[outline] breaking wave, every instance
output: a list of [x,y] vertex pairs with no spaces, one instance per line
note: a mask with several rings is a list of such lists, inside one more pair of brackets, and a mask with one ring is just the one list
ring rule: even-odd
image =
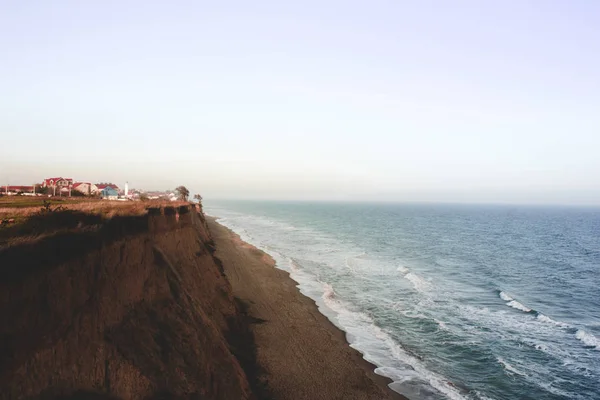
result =
[[334,288],[329,284],[323,282],[323,293],[322,298],[326,305],[337,314],[338,320],[345,330],[355,338],[350,345],[363,353],[367,360],[372,360],[371,350],[375,350],[373,354],[378,353],[377,349],[372,349],[367,345],[362,344],[371,342],[373,337],[378,339],[377,347],[381,347],[398,361],[409,366],[409,370],[391,367],[379,367],[375,371],[396,381],[405,381],[408,375],[412,375],[416,372],[418,378],[424,379],[431,386],[451,400],[467,400],[457,388],[446,378],[428,369],[420,359],[406,350],[399,344],[384,330],[376,325],[372,318],[361,312],[352,311],[336,298]]
[[563,322],[557,321],[541,313],[538,313],[537,318],[539,321],[552,324],[561,327],[565,328],[569,328],[571,326],[568,324]]
[[396,269],[404,276],[404,278],[411,282],[415,290],[419,292],[425,292],[429,290],[432,286],[431,282],[416,274],[412,272],[407,268],[403,266],[401,266]]
[[581,329],[579,329],[576,333],[576,338],[582,342],[587,347],[593,348],[597,350],[600,350],[600,340],[593,335]]
[[[502,300],[507,301],[506,305],[524,312],[534,314],[537,320],[543,323],[547,323],[562,328],[575,330],[571,325],[560,321],[557,321],[539,312],[529,308],[519,302],[509,295],[502,291],[499,291],[499,296]],[[600,350],[600,339],[582,329],[579,329],[575,331],[575,337],[584,344],[585,347]],[[540,345],[535,348],[546,351],[547,347]]]
[[533,310],[525,306],[521,303],[515,300],[514,300],[507,302],[507,305],[511,307],[525,312],[528,313],[532,311]]
[[324,284],[324,292],[322,296],[323,299],[328,306],[332,307],[331,301],[335,296],[335,292],[332,286],[328,284]]
[[500,290],[499,295],[499,297],[506,302],[507,307],[508,306],[527,313],[537,313],[537,312],[527,307],[504,292]]
[[522,376],[526,376],[526,374],[520,371],[507,362],[502,358],[501,357],[497,357],[497,361],[502,365],[505,370],[512,374],[516,374]]
[[409,269],[403,266],[401,266],[397,268],[397,271],[401,273],[402,274],[407,274],[409,271]]
[[515,300],[510,296],[505,293],[506,292],[501,291],[499,293],[499,297],[503,300],[509,302]]

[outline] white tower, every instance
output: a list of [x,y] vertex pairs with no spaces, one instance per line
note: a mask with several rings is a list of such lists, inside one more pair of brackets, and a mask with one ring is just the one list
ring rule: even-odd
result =
[[125,187],[125,197],[128,197],[128,182],[126,182]]

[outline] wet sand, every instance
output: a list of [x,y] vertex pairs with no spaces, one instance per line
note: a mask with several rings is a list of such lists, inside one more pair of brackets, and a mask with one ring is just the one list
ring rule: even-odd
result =
[[216,244],[216,256],[222,260],[225,272],[232,285],[234,295],[247,304],[249,315],[255,322],[250,326],[255,338],[257,364],[262,368],[258,378],[265,386],[273,400],[366,399],[406,399],[388,388],[390,380],[374,373],[375,366],[363,359],[360,353],[347,344],[345,334],[320,313],[314,301],[299,292],[296,282],[290,278],[288,273],[276,268],[274,260],[265,253],[242,241],[239,236],[216,222],[214,218],[207,217],[209,228]]

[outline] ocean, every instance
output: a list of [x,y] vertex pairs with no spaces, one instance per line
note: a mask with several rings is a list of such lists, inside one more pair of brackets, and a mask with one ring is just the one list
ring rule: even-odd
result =
[[205,211],[249,242],[273,256],[278,267],[289,272],[303,293],[316,301],[322,313],[346,332],[349,343],[377,367],[376,372],[392,379],[392,389],[412,399],[600,399],[600,208],[469,205],[321,203],[296,202],[205,201]]

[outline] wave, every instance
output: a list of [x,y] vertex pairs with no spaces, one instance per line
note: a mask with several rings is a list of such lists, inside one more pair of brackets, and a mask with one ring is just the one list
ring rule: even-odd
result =
[[486,396],[479,392],[480,391],[475,390],[474,393],[479,400],[495,400],[491,398]]
[[404,277],[412,284],[416,291],[421,292],[421,293],[429,291],[431,287],[431,282],[418,275],[413,272],[409,272],[404,275]]
[[515,300],[514,300],[507,302],[507,305],[511,307],[522,311],[528,313],[532,312],[532,310],[521,303]]
[[[531,371],[531,374],[528,374],[516,368],[501,357],[497,357],[497,362],[501,365],[508,375],[518,375],[527,381],[541,388],[546,391],[558,396],[562,398],[574,398],[567,393],[555,387],[551,383],[546,380],[541,380],[536,376],[536,371]],[[530,366],[524,365],[522,366],[527,368]]]
[[403,266],[401,266],[397,268],[397,271],[403,274],[404,275],[408,273],[409,271],[409,269]]
[[[575,328],[569,324],[559,321],[557,321],[540,312],[529,308],[519,302],[509,295],[502,291],[500,291],[499,296],[502,300],[507,301],[506,305],[524,312],[534,314],[537,320],[543,323],[547,323],[562,328],[575,330]],[[600,350],[600,339],[582,329],[577,329],[575,332],[575,337],[583,343],[587,348],[591,348],[596,350]],[[547,347],[544,345],[535,345],[536,349],[546,351]]]
[[432,284],[427,280],[420,276],[412,272],[406,267],[402,266],[397,268],[397,271],[401,273],[407,280],[411,282],[415,290],[422,293],[427,291],[431,288]]
[[503,300],[509,302],[515,300],[510,296],[505,293],[506,292],[501,291],[499,293],[499,297]]
[[449,331],[449,329],[444,321],[439,320],[434,318],[434,320],[438,326],[438,329],[442,330]]
[[501,357],[497,357],[497,361],[502,365],[505,370],[512,374],[514,374],[522,376],[527,376],[526,374],[520,371],[507,362],[502,358]]
[[506,302],[507,302],[506,305],[513,308],[517,309],[526,313],[533,313],[537,315],[537,311],[525,306],[525,305],[514,299],[514,298],[502,291],[499,291],[499,297]]
[[[555,320],[542,313],[525,306],[503,291],[499,291],[499,295],[501,299],[507,302],[506,305],[524,312],[535,315],[537,321],[548,324],[554,325],[554,326],[566,329],[577,329],[567,323]],[[580,329],[576,331],[576,338],[584,343],[588,347],[594,348],[600,350],[600,340],[594,336]],[[547,346],[534,346],[540,350],[547,350]]]
[[584,343],[586,347],[595,348],[593,349],[600,350],[600,340],[593,335],[581,329],[577,330],[577,331],[575,335],[577,339]]
[[414,288],[418,291],[421,292],[427,291],[431,287],[431,283],[418,275],[415,274],[411,272],[408,272],[404,277],[412,283]]
[[296,273],[300,270],[300,266],[299,265],[294,259],[290,258],[288,258],[288,264],[292,273]]
[[332,286],[328,284],[325,283],[324,286],[324,292],[322,296],[323,299],[328,306],[330,306],[330,304],[328,304],[335,296],[335,292]]
[[552,324],[558,326],[565,328],[569,328],[572,327],[568,324],[560,321],[557,321],[541,313],[538,313],[537,318],[539,321]]
[[[384,366],[377,367],[376,372],[388,377],[395,381],[404,382],[412,377],[423,379],[428,384],[451,400],[465,400],[465,398],[456,387],[444,377],[426,368],[419,356],[408,351],[399,344],[384,330],[376,325],[372,318],[363,313],[352,311],[336,298],[334,288],[329,284],[323,282],[323,293],[322,298],[328,307],[338,314],[338,320],[345,330],[353,336],[354,340],[351,346],[361,352],[367,360],[373,362],[369,351],[373,349],[367,344],[372,342],[372,338],[376,338],[380,343],[374,346],[383,346],[385,353],[391,354],[393,358],[408,366],[408,370]],[[372,354],[378,354],[377,348]],[[361,345],[364,341],[365,345]]]
[[365,261],[369,261],[367,259],[367,252],[363,252],[357,255],[350,255],[345,257],[345,267],[353,273],[359,272],[362,266],[363,269],[364,267]]

